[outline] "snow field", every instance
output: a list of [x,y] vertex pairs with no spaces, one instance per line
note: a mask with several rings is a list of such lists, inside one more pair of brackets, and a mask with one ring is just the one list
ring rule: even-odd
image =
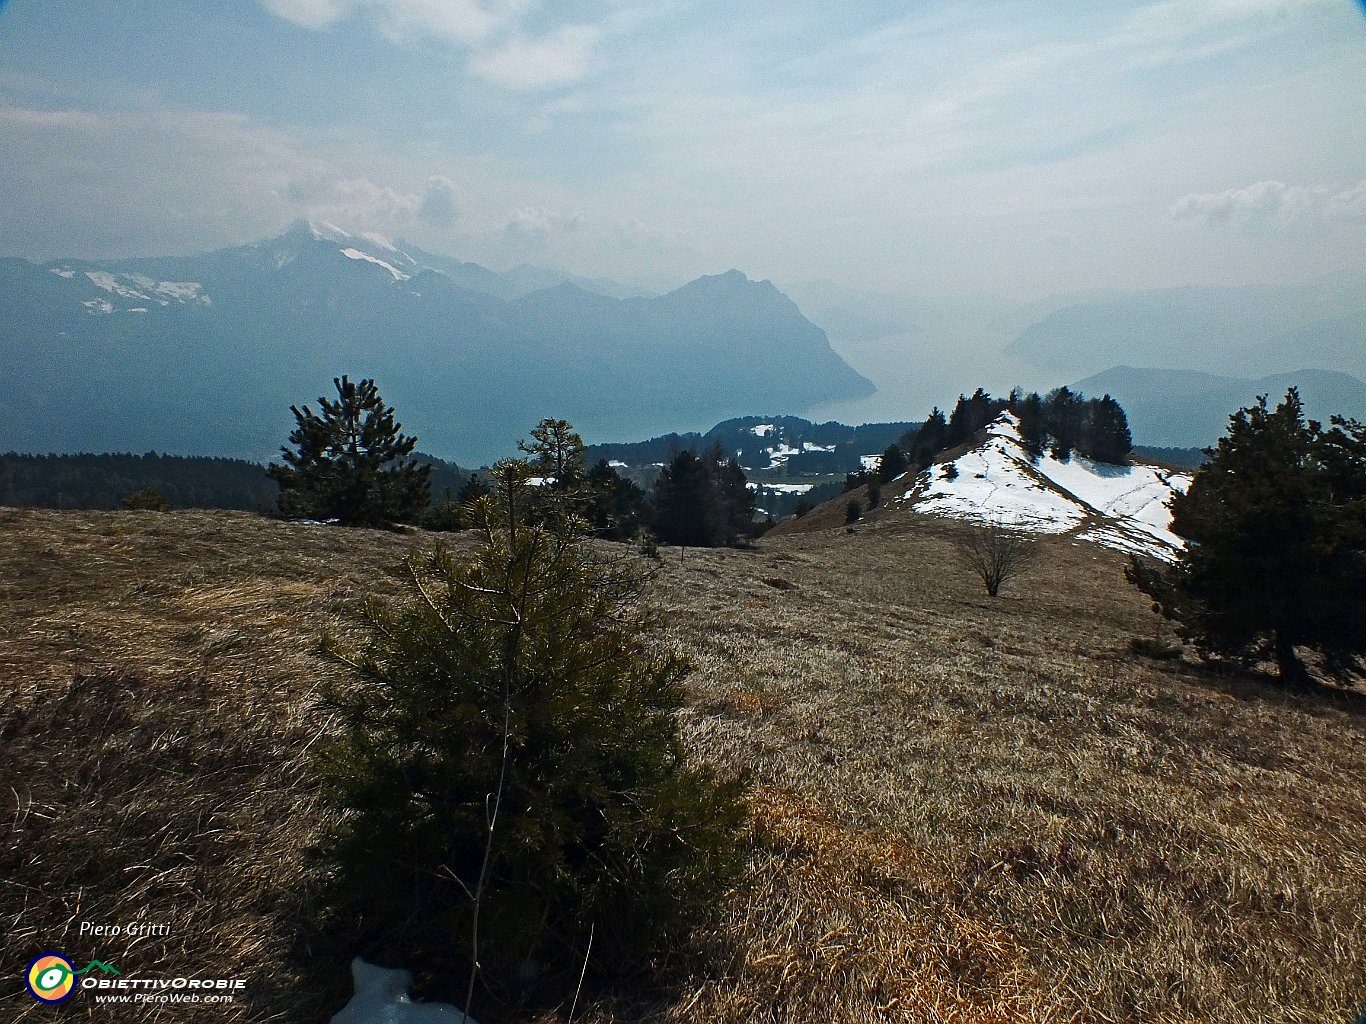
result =
[[1044,534],[1065,534],[1088,526],[1077,538],[1117,549],[1170,559],[1185,543],[1170,530],[1170,500],[1189,486],[1191,476],[1183,473],[1169,473],[1149,465],[1112,466],[1078,456],[1062,462],[1047,454],[1035,458],[1021,443],[1016,418],[1006,412],[987,428],[988,441],[947,464],[932,466],[899,500],[913,502],[917,511],[1016,528]]

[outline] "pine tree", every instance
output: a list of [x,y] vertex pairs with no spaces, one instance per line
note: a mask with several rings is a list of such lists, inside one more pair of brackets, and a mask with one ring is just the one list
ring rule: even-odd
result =
[[336,814],[318,854],[335,879],[334,897],[366,923],[364,939],[390,957],[451,976],[478,962],[480,986],[502,999],[512,994],[563,998],[584,962],[599,975],[628,970],[709,914],[741,865],[737,845],[744,818],[740,782],[720,782],[710,771],[687,764],[677,725],[687,665],[674,656],[650,652],[643,638],[655,622],[637,601],[644,579],[625,562],[605,563],[575,533],[530,525],[522,515],[531,499],[526,464],[511,460],[496,467],[497,493],[479,503],[481,546],[470,556],[456,557],[443,549],[407,560],[408,594],[402,601],[366,606],[367,639],[358,651],[329,640],[325,649],[354,672],[354,681],[329,687],[325,697],[344,729],[317,757],[326,803]]
[[1132,449],[1132,438],[1126,415],[1118,402],[1107,393],[1100,400],[1092,400],[1088,405],[1087,425],[1084,440],[1079,443],[1078,450],[1084,455],[1097,461],[1115,464],[1121,464],[1127,462]]
[[948,424],[943,412],[936,405],[909,445],[910,460],[917,471],[929,465],[937,454],[948,446]]
[[872,477],[871,472],[865,468],[861,468],[846,474],[843,484],[843,493],[847,493],[854,490],[864,487]]
[[518,448],[529,457],[534,470],[552,489],[568,491],[577,487],[583,478],[586,447],[581,437],[567,420],[545,418],[531,431],[532,442],[518,441]]
[[700,456],[690,450],[679,452],[661,472],[655,483],[651,498],[654,530],[661,541],[684,546],[731,546],[752,535],[756,499],[742,468],[732,459],[724,459],[719,449],[714,448],[707,456]]
[[952,447],[968,440],[978,431],[984,428],[1005,406],[1004,402],[994,399],[982,388],[978,388],[971,397],[961,396],[948,422],[946,443],[945,447]]
[[1326,478],[1333,509],[1332,546],[1335,556],[1327,559],[1319,580],[1322,593],[1317,646],[1325,655],[1328,674],[1342,677],[1362,670],[1361,660],[1366,651],[1366,424],[1334,416],[1331,429],[1320,434],[1317,450],[1320,465]]
[[892,481],[907,471],[907,461],[900,447],[893,443],[884,451],[879,462],[878,477],[881,482],[886,483]]
[[1022,442],[1029,451],[1037,456],[1042,455],[1046,447],[1048,438],[1042,398],[1037,392],[1021,397],[1012,407],[1019,421],[1018,429]]
[[1048,431],[1052,438],[1051,455],[1060,462],[1069,460],[1077,444],[1081,424],[1078,408],[1078,396],[1065,386],[1051,391],[1045,399],[1045,413]]
[[660,472],[652,491],[653,525],[655,534],[664,542],[684,546],[713,546],[720,533],[719,510],[715,500],[713,482],[704,460],[690,450],[685,449],[677,454]]
[[732,459],[720,460],[718,450],[708,462],[713,467],[715,493],[719,509],[717,518],[720,525],[720,531],[714,542],[719,546],[733,546],[752,536],[755,528],[754,518],[756,505],[755,492],[749,488],[747,478],[742,468]]
[[1203,653],[1243,660],[1274,659],[1282,682],[1302,685],[1309,677],[1297,648],[1312,648],[1325,654],[1327,672],[1340,675],[1352,671],[1366,645],[1366,438],[1360,425],[1343,423],[1327,434],[1313,421],[1305,423],[1297,390],[1291,389],[1275,410],[1268,410],[1266,396],[1231,417],[1229,429],[1185,493],[1172,501],[1172,529],[1190,542],[1173,569],[1163,573],[1133,559],[1127,574]]
[[461,488],[457,496],[457,501],[463,506],[471,506],[481,498],[491,494],[490,489],[478,472],[472,473]]
[[601,539],[626,540],[634,536],[639,528],[644,509],[645,497],[643,490],[630,480],[623,477],[603,458],[589,470],[585,479],[585,490],[587,498],[587,517],[593,533]]
[[879,478],[876,474],[872,474],[868,478],[866,486],[866,492],[868,499],[869,507],[872,508],[880,504],[881,496],[881,482]]
[[335,519],[346,525],[377,526],[414,520],[429,504],[428,478],[432,468],[410,460],[418,438],[401,435],[393,407],[386,407],[374,381],[366,378],[355,384],[346,375],[333,380],[339,396],[335,401],[319,397],[320,416],[307,407],[290,407],[297,424],[287,440],[295,448],[281,447],[284,464],[271,463],[267,473],[280,485],[279,508],[287,516]]

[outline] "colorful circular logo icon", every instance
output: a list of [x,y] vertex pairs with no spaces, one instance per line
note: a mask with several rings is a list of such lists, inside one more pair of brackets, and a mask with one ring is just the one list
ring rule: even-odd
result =
[[44,953],[30,963],[26,976],[26,985],[31,995],[42,1003],[58,1003],[68,998],[74,993],[76,985],[76,971],[73,963],[60,953]]

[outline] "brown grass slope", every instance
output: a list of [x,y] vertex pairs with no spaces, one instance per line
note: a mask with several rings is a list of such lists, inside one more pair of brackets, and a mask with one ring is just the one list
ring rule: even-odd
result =
[[[1144,601],[1122,582],[1120,557],[1090,545],[1050,540],[1034,576],[990,601],[952,559],[953,524],[910,517],[765,540],[757,551],[665,551],[652,596],[671,620],[657,642],[695,661],[684,731],[697,758],[753,772],[756,834],[747,886],[729,898],[720,921],[661,971],[670,986],[647,1002],[580,1004],[577,1020],[602,1024],[630,1021],[1212,1021],[1343,1022],[1366,998],[1365,710],[1355,694],[1289,697],[1263,681],[1134,656],[1129,644],[1157,629]],[[0,849],[0,1020],[323,1021],[347,997],[343,954],[313,946],[302,853],[319,822],[304,751],[330,725],[311,705],[327,667],[313,653],[322,627],[347,623],[364,593],[392,591],[396,560],[429,537],[287,525],[243,514],[0,512],[0,793],[9,804]],[[101,1007],[83,992],[55,1012],[22,993],[23,965],[47,948],[113,962],[127,973],[244,976],[248,994],[233,1006]],[[81,921],[169,923],[168,938],[78,939]]]

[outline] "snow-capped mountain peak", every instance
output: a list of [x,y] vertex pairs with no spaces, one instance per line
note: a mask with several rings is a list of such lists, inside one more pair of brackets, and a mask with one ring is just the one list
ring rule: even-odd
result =
[[261,244],[275,251],[277,268],[282,269],[296,258],[298,243],[326,243],[348,259],[373,264],[386,270],[395,281],[403,281],[426,269],[431,269],[397,246],[386,236],[373,232],[350,232],[330,222],[302,219],[294,222],[283,235]]

